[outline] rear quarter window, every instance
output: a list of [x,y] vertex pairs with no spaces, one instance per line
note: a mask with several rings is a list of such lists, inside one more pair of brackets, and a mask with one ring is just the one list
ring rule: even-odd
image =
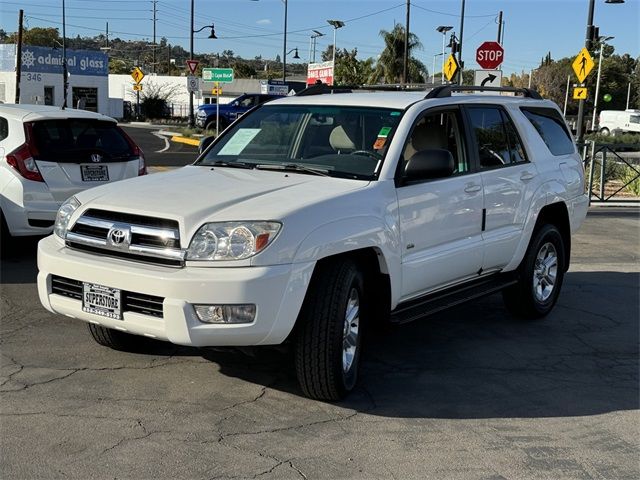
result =
[[541,137],[553,155],[556,156],[571,154],[575,152],[574,143],[563,119],[559,112],[551,108],[544,108],[524,107],[520,109]]
[[2,117],[0,117],[0,142],[8,137],[8,122],[6,118]]

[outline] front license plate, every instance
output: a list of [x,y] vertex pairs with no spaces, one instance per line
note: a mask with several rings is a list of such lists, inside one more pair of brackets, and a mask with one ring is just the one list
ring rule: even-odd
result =
[[108,169],[106,165],[81,165],[81,172],[82,180],[87,182],[98,181],[109,181]]
[[83,288],[82,311],[118,320],[122,320],[121,290],[105,286],[88,283],[84,283]]

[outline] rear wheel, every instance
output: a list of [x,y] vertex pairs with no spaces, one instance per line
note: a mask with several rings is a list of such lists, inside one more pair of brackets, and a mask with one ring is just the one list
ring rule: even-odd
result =
[[89,332],[94,340],[99,344],[120,351],[138,351],[144,348],[146,341],[147,340],[143,337],[89,323],[88,328]]
[[566,263],[564,245],[561,233],[556,226],[547,224],[541,227],[534,233],[525,257],[519,269],[517,284],[504,290],[503,297],[507,309],[513,314],[520,317],[531,319],[543,317],[551,311],[557,300],[562,285]]
[[320,270],[315,274],[298,320],[299,327],[295,341],[295,361],[297,377],[304,393],[309,397],[321,400],[340,400],[356,385],[361,349],[363,321],[366,316],[366,303],[363,286],[363,276],[353,261],[346,259],[337,259],[320,266]]
[[605,127],[605,128],[600,129],[599,133],[606,136],[610,134],[610,133],[609,129]]
[[5,219],[4,215],[0,210],[0,253],[4,254],[9,251],[13,242],[13,237],[12,237]]

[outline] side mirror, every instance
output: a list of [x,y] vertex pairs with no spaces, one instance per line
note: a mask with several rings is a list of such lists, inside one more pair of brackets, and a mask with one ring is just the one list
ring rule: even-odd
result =
[[198,149],[199,150],[199,154],[203,153],[213,141],[217,137],[213,136],[206,136],[208,137],[203,137],[200,141]]
[[422,180],[447,177],[453,175],[455,168],[455,163],[452,155],[450,151],[442,149],[425,149],[417,152],[410,158],[405,167],[404,178],[409,181]]

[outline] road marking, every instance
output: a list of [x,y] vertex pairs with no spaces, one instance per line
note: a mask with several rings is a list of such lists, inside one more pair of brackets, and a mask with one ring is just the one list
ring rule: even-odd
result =
[[167,151],[170,147],[170,143],[166,136],[161,135],[156,132],[151,133],[158,138],[162,139],[165,143],[165,147],[162,149],[155,152],[156,153],[161,153]]

